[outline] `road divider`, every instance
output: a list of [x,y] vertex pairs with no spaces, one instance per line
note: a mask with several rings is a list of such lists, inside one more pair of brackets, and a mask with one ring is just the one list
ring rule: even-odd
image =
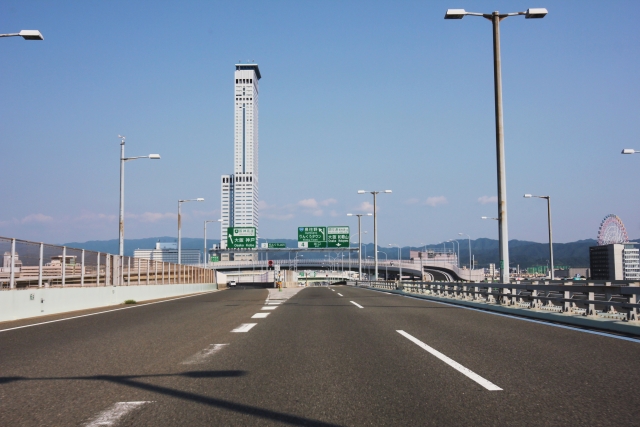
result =
[[397,330],[397,332],[431,354],[455,369],[469,378],[481,385],[488,390],[493,391],[501,391],[502,389],[494,384],[487,380],[443,354],[436,350],[409,334],[402,330]]

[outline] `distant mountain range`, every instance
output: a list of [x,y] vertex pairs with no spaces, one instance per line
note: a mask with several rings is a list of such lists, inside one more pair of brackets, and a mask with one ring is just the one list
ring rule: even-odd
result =
[[[534,266],[545,266],[549,257],[548,244],[517,240],[510,240],[509,246],[511,268],[519,265],[521,269]],[[597,245],[597,241],[593,239],[587,239],[574,242],[564,243],[554,243],[554,266],[589,267],[589,247]],[[478,267],[488,267],[490,263],[499,264],[499,246],[497,240],[484,238],[471,240],[471,251]],[[125,255],[132,256],[135,249],[153,249],[157,241],[166,242],[176,242],[176,237],[163,236],[150,238],[136,239],[125,239]],[[111,240],[63,243],[65,246],[115,254],[118,250],[118,239]],[[190,238],[184,237],[182,241],[182,248],[203,250],[203,238]],[[469,250],[468,240],[459,240],[460,260],[461,265],[469,264]],[[328,255],[335,258],[341,251],[337,250],[333,252],[308,252],[302,255],[308,259],[320,259]],[[379,251],[385,253],[380,259],[397,259],[398,252],[397,248],[379,247]],[[289,258],[290,254],[286,251],[269,251],[269,259],[282,259]],[[269,242],[285,242],[288,248],[297,248],[297,240],[289,239],[268,239]],[[402,258],[407,260],[410,256],[410,250],[422,250],[422,247],[402,247]],[[363,245],[363,256],[373,256],[373,243]],[[443,244],[427,245],[427,249],[443,249]],[[208,239],[208,247],[220,242],[216,239]],[[447,250],[451,250],[452,244],[446,243]],[[459,249],[456,243],[455,250]]]

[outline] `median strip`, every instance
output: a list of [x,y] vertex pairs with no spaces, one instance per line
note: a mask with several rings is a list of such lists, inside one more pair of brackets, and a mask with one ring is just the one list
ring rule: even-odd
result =
[[436,350],[409,334],[402,330],[397,330],[397,332],[414,343],[439,359],[474,381],[481,385],[488,390],[493,391],[501,391],[502,389],[494,384],[487,380],[443,354]]

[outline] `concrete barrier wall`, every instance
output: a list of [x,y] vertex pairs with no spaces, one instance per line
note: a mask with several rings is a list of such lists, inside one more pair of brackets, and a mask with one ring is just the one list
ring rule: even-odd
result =
[[216,284],[176,284],[174,285],[157,285],[104,287],[70,288],[41,288],[22,290],[0,291],[0,322],[34,317],[79,310],[120,305],[130,299],[141,301],[172,297],[196,293],[217,290]]

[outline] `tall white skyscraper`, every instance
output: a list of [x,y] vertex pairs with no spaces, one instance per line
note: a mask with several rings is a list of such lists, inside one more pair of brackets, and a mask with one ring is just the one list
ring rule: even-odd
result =
[[257,231],[259,220],[258,196],[259,192],[258,155],[258,110],[259,88],[258,82],[261,75],[257,64],[235,64],[234,118],[234,174],[221,176],[221,210],[222,214],[221,231],[222,244],[225,248],[227,236],[227,227],[242,226],[255,226]]

